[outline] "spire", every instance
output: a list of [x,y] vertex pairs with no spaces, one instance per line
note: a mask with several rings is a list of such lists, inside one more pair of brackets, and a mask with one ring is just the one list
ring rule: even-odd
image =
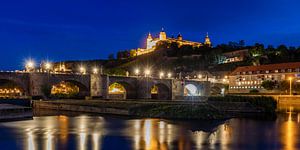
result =
[[149,31],[147,39],[152,39],[152,36],[150,32]]
[[208,33],[208,31],[205,38],[205,40],[204,44],[209,46],[210,47],[211,47],[211,43]]
[[181,33],[179,32],[178,36],[177,37],[178,40],[183,40]]
[[164,30],[164,29],[163,27],[161,33],[160,31],[159,39],[162,40],[166,40],[167,38],[167,36]]

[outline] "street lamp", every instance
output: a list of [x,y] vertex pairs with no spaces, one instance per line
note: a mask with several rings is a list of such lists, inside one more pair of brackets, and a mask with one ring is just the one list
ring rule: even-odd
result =
[[138,76],[140,71],[138,70],[140,69],[135,69],[135,75]]
[[163,78],[164,74],[163,72],[160,72],[159,77],[160,79]]
[[200,73],[198,76],[199,79],[202,79],[202,75]]
[[167,77],[168,75],[168,78],[171,78],[172,74],[170,73],[168,73]]
[[293,78],[291,77],[287,78],[289,79],[290,87],[290,95],[292,95],[292,82]]
[[45,69],[48,71],[51,69],[52,65],[50,62],[46,62],[44,65]]
[[81,66],[79,69],[81,74],[85,74],[86,72],[85,68]]
[[29,71],[34,69],[35,65],[34,61],[32,60],[28,60],[25,65],[26,72],[27,71]]
[[145,76],[149,76],[150,75],[150,71],[151,70],[147,69],[145,71]]
[[98,68],[94,67],[96,68],[93,68],[93,74],[98,74]]

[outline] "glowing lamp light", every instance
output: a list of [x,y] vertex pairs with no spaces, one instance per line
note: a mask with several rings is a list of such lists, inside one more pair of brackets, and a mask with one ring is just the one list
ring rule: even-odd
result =
[[53,65],[49,62],[46,62],[45,64],[45,68],[46,70],[50,70],[52,66]]
[[170,73],[168,73],[167,77],[168,75],[168,78],[171,78],[172,74]]
[[98,68],[93,68],[93,72],[94,74],[98,74]]
[[164,75],[164,73],[162,72],[160,72],[159,76],[161,79]]
[[198,78],[201,79],[202,77],[201,73],[200,75],[199,73]]
[[145,75],[150,75],[150,70],[148,69],[145,70]]
[[85,68],[84,67],[80,67],[79,69],[81,74],[82,72],[84,75],[85,71]]
[[34,69],[35,65],[34,61],[32,60],[30,60],[26,62],[25,66],[26,70],[29,70]]
[[139,71],[140,73],[139,69],[135,69],[135,74],[138,75],[139,75]]

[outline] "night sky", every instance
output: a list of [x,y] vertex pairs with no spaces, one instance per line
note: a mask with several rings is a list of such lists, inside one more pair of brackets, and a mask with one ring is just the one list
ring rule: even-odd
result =
[[184,39],[203,42],[206,32],[208,32],[214,45],[231,41],[245,40],[248,45],[258,42],[275,45],[284,44],[292,46],[300,46],[300,1],[296,0],[153,0],[149,1],[137,0],[84,0],[80,1],[76,0],[9,0],[0,2],[0,48],[1,52],[0,65],[0,70],[8,70],[21,69],[25,60],[31,57],[37,62],[41,60],[46,59],[53,61],[70,60],[106,59],[108,54],[117,52],[119,50],[130,49],[144,46],[144,41],[148,32],[156,36],[163,26],[169,36],[176,35],[180,32]]

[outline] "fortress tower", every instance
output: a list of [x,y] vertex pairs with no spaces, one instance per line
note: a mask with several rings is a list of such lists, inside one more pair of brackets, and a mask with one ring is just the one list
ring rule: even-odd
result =
[[207,35],[206,35],[204,44],[210,47],[211,47],[211,43],[210,39],[208,35],[208,32]]
[[165,32],[163,28],[162,29],[161,33],[160,31],[159,39],[162,40],[166,40],[167,38],[166,32]]

